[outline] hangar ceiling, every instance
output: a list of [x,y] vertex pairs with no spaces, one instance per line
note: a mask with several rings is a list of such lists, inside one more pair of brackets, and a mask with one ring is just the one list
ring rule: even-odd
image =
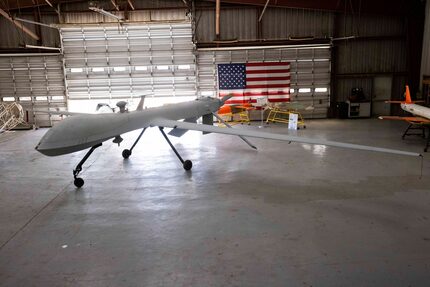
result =
[[[394,0],[389,2],[381,0],[328,0],[324,1],[312,0],[303,1],[299,0],[221,0],[222,5],[228,4],[235,5],[265,6],[268,1],[267,7],[299,8],[343,12],[373,14],[404,14],[417,4],[422,2],[418,0],[411,1],[403,0]],[[0,8],[7,10],[19,9],[51,5],[79,2],[91,2],[91,1],[73,0],[71,1],[63,0],[4,0],[0,2]],[[111,5],[112,9],[129,7],[133,9],[135,2],[140,2],[137,0],[105,0],[103,1],[92,1],[102,4],[107,4]],[[174,3],[174,0],[152,0],[151,2],[156,5],[163,2],[170,3]],[[203,5],[210,2],[216,2],[216,0],[206,0],[204,1],[195,1],[195,3]],[[177,0],[178,3],[185,5],[193,1],[191,0]]]

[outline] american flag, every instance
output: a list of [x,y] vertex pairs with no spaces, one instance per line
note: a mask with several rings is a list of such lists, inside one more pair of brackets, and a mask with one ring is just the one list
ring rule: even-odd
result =
[[290,78],[290,62],[257,62],[255,63],[247,63],[217,64],[218,68],[219,98],[230,94],[234,95],[226,104],[256,103],[256,97],[267,96],[269,102],[285,102],[289,101]]

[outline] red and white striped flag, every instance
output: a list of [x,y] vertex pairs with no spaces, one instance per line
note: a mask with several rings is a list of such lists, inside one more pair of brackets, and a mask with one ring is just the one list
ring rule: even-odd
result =
[[258,62],[256,63],[250,63],[222,64],[218,64],[218,76],[219,98],[231,94],[234,96],[226,103],[229,104],[256,103],[256,98],[263,96],[267,96],[269,102],[285,102],[289,101],[290,79],[290,62]]

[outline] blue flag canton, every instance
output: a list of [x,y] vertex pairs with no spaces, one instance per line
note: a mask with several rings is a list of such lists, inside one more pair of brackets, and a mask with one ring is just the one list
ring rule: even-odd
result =
[[246,64],[218,64],[218,70],[219,90],[224,90],[245,89],[246,87]]

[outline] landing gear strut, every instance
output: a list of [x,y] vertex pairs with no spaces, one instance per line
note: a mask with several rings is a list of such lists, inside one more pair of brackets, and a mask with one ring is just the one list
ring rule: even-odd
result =
[[79,174],[82,170],[82,166],[93,152],[94,150],[102,145],[102,143],[99,143],[91,148],[79,163],[73,171],[74,180],[74,184],[77,188],[81,188],[84,184],[84,180],[82,178],[78,177]]
[[122,153],[122,155],[124,159],[128,159],[129,157],[132,153],[132,151],[135,146],[138,142],[142,136],[146,129],[145,127],[141,132],[140,134],[130,149],[124,149]]
[[181,162],[183,166],[184,169],[188,171],[189,170],[191,170],[192,166],[192,162],[189,160],[183,160],[183,159],[180,155],[176,149],[170,141],[166,134],[165,133],[163,129],[163,127],[159,127],[159,129],[162,134],[178,158]]

